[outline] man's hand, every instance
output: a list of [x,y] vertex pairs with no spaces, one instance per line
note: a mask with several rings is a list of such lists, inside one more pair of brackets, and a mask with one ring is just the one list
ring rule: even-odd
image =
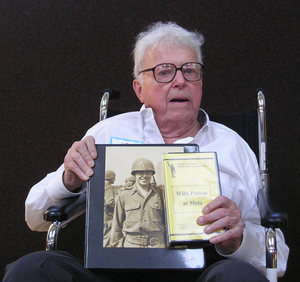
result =
[[68,151],[65,157],[64,162],[65,170],[63,176],[63,182],[65,186],[68,190],[72,191],[78,188],[94,174],[92,168],[94,165],[94,160],[97,156],[97,153],[95,145],[95,139],[91,136],[87,136],[81,141],[75,142],[72,146]]
[[219,235],[215,236],[210,239],[210,243],[215,244],[220,244],[221,250],[224,254],[230,254],[236,251],[239,247],[242,241],[243,230],[244,228],[243,221],[241,217],[241,212],[237,207],[236,203],[227,198],[223,196],[220,196],[205,206],[202,211],[204,215],[199,217],[196,222],[200,225],[210,224],[203,229],[208,234],[212,233],[220,229],[226,228],[226,232]]

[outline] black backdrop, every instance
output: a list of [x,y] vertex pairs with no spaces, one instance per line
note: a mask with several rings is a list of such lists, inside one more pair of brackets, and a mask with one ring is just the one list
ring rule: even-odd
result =
[[[287,243],[291,249],[288,271],[282,281],[296,281],[298,258],[296,254],[298,232],[299,166],[299,76],[300,12],[298,0],[266,1],[233,0],[229,1],[203,0],[194,1],[120,0],[66,0],[62,1],[46,0],[0,0],[0,67],[1,121],[1,232],[0,262],[2,274],[6,264],[27,253],[43,249],[45,234],[30,231],[24,220],[24,202],[30,187],[60,165],[67,150],[75,140],[80,139],[89,127],[97,122],[99,97],[105,87],[115,87],[121,89],[121,99],[110,103],[111,108],[128,111],[139,109],[140,104],[132,89],[132,62],[131,53],[135,35],[153,21],[167,21],[172,20],[189,29],[197,29],[205,35],[204,54],[205,70],[203,108],[210,113],[235,112],[254,108],[257,104],[253,94],[258,86],[264,88],[266,93],[269,152],[269,164],[272,186],[279,194],[289,213],[289,226],[284,230]],[[84,222],[83,217],[62,232],[60,247],[77,255],[82,255],[82,230],[77,235],[69,230],[78,226],[83,230]],[[71,239],[81,246],[79,252],[70,244]]]

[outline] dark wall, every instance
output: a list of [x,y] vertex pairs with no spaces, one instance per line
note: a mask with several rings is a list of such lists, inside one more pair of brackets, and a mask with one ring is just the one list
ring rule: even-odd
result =
[[[64,155],[73,142],[83,136],[88,128],[97,122],[99,97],[104,88],[112,86],[121,89],[121,99],[109,103],[112,108],[126,111],[139,109],[140,104],[132,89],[132,64],[131,53],[135,35],[151,22],[172,20],[189,29],[197,29],[205,35],[204,56],[205,64],[203,108],[210,113],[234,112],[251,109],[256,106],[254,94],[256,88],[261,87],[266,91],[269,150],[269,163],[272,186],[279,194],[289,213],[289,226],[284,230],[287,243],[291,249],[289,265],[284,281],[296,280],[299,259],[296,255],[299,211],[297,207],[299,180],[299,77],[300,12],[298,0],[283,1],[239,1],[210,1],[104,0],[58,1],[2,0],[0,6],[0,83],[1,105],[1,178],[2,182],[1,205],[1,274],[6,264],[27,253],[43,249],[45,234],[30,231],[24,220],[24,202],[30,187],[56,168],[63,162]],[[69,237],[80,239],[66,229],[61,237],[67,249],[76,254],[69,242]],[[78,225],[83,226],[84,222],[81,218]]]

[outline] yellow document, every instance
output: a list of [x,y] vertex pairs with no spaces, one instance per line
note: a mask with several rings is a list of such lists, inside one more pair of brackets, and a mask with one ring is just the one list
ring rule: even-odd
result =
[[216,153],[172,153],[163,155],[163,162],[165,182],[165,197],[166,219],[167,238],[169,246],[179,246],[199,244],[203,243],[224,230],[220,230],[212,234],[206,234],[203,230],[205,226],[199,226],[196,222],[197,218],[202,215],[202,208],[221,194],[219,175]]

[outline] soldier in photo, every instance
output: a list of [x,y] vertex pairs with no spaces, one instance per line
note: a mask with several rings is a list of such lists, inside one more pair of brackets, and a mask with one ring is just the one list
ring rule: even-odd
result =
[[116,189],[113,185],[116,179],[116,175],[114,171],[108,170],[106,171],[105,172],[105,183],[104,204],[104,219],[103,240],[103,246],[105,247],[109,247],[110,245],[110,234],[112,221],[114,212],[115,202],[115,198],[117,193]]
[[135,181],[136,181],[134,176],[132,174],[131,176],[125,179],[125,183],[124,187],[132,187],[134,185]]
[[136,183],[131,187],[124,187],[116,199],[115,209],[112,226],[111,237],[111,243],[113,247],[149,248],[166,248],[165,235],[165,227],[163,201],[163,191],[154,183],[157,183],[153,179],[155,172],[154,164],[149,159],[141,158],[135,161],[132,166],[132,170],[131,174],[135,177]]

